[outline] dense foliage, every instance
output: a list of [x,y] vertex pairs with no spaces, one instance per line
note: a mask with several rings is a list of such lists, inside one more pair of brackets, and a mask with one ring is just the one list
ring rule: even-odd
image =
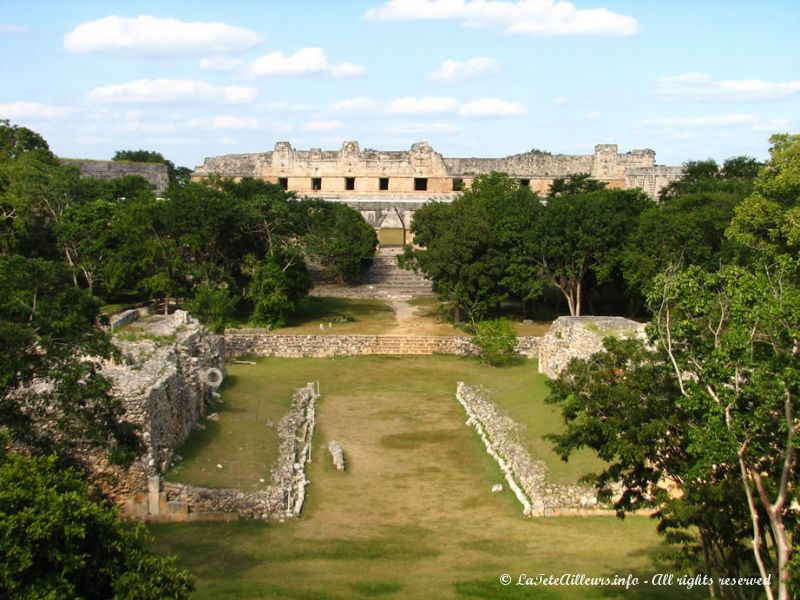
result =
[[115,352],[102,325],[101,304],[160,303],[165,311],[176,305],[189,306],[215,330],[222,330],[241,306],[258,324],[280,324],[287,319],[296,303],[312,287],[305,260],[308,256],[328,267],[332,275],[344,279],[356,277],[370,265],[376,243],[375,234],[356,212],[341,204],[332,209],[298,200],[275,185],[257,181],[212,180],[206,184],[193,183],[159,154],[146,151],[118,151],[115,160],[169,163],[171,183],[163,198],[156,198],[150,185],[139,176],[103,181],[80,177],[78,169],[61,165],[41,135],[0,120],[0,470],[0,596],[12,598],[185,598],[191,589],[190,576],[150,552],[141,530],[121,524],[115,511],[91,494],[84,479],[86,458],[103,452],[112,462],[127,464],[142,452],[137,429],[124,419],[122,404],[100,372],[99,361]]
[[474,325],[474,333],[470,341],[480,350],[479,359],[485,364],[493,366],[500,366],[508,364],[517,358],[516,351],[517,335],[509,319],[482,320]]
[[648,201],[641,192],[629,190],[605,190],[603,186],[584,177],[574,177],[559,184],[559,190],[545,203],[527,187],[504,174],[493,173],[475,178],[471,188],[450,204],[429,204],[415,212],[411,227],[417,248],[407,247],[400,264],[424,272],[433,282],[440,299],[452,303],[456,320],[460,320],[463,311],[470,319],[481,319],[505,300],[511,298],[523,301],[539,298],[547,287],[557,289],[566,301],[570,314],[580,315],[588,291],[610,281],[619,280],[626,243]]
[[157,556],[150,552],[143,525],[121,521],[116,509],[109,503],[92,498],[89,488],[78,471],[59,468],[55,457],[28,457],[0,452],[0,596],[7,599],[52,598],[73,598],[105,600],[176,600],[187,598],[193,587],[192,575],[175,567],[174,560]]
[[[692,165],[685,178],[665,194],[664,210],[683,203],[696,207],[694,216],[712,210],[693,224],[708,223],[712,245],[691,234],[685,237],[692,264],[662,256],[664,263],[647,290],[652,315],[649,350],[641,342],[606,340],[607,353],[573,363],[552,385],[551,401],[560,405],[567,425],[565,434],[553,437],[563,457],[583,446],[595,449],[610,465],[596,480],[602,490],[612,482],[622,482],[623,493],[616,506],[622,512],[646,505],[658,506],[662,530],[682,545],[685,560],[704,563],[707,572],[718,576],[755,575],[772,582],[762,589],[767,598],[789,598],[797,581],[798,463],[800,420],[800,171],[800,136],[773,135],[770,161],[753,177],[753,164],[746,160],[727,161],[721,170],[708,163]],[[712,216],[721,198],[731,219],[723,234]],[[716,585],[716,594],[749,597],[746,589]],[[702,190],[715,180],[735,192]],[[669,482],[676,492],[668,496],[659,486]],[[735,197],[744,189],[751,191],[745,199]]]

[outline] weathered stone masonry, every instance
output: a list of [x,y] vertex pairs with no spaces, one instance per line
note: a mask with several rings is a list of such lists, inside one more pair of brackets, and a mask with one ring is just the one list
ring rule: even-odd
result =
[[426,142],[414,143],[408,151],[361,150],[356,141],[346,141],[339,151],[295,150],[289,142],[277,142],[273,151],[253,154],[228,155],[206,158],[203,165],[195,169],[193,179],[200,179],[216,174],[235,178],[250,177],[267,180],[303,194],[344,201],[369,200],[384,202],[413,198],[448,199],[479,175],[495,171],[507,173],[535,191],[547,191],[553,178],[588,172],[593,178],[607,182],[610,187],[627,187],[645,182],[646,191],[652,195],[683,171],[678,167],[656,167],[654,151],[648,149],[631,151],[620,155],[615,144],[599,144],[592,155],[553,155],[537,152],[529,152],[501,158],[445,158]]
[[161,195],[166,191],[168,184],[168,173],[166,164],[128,162],[121,161],[86,160],[61,158],[60,160],[62,164],[76,167],[80,170],[81,176],[104,180],[108,180],[126,176],[140,176],[149,182],[154,188],[157,195]]
[[[469,337],[455,336],[390,336],[368,335],[282,335],[272,334],[260,329],[248,329],[236,330],[230,329],[225,332],[226,353],[230,356],[241,356],[245,355],[283,357],[325,357],[371,355],[421,355],[444,354],[465,356],[478,354]],[[519,354],[528,358],[538,357],[538,337],[519,337],[517,350]]]
[[545,465],[540,461],[534,461],[516,438],[517,425],[510,419],[498,414],[486,391],[457,382],[456,398],[465,410],[468,418],[466,424],[475,428],[484,443],[488,453],[495,459],[503,472],[510,487],[523,507],[523,513],[527,516],[550,516],[566,514],[595,514],[599,508],[609,508],[598,506],[597,492],[587,487],[558,485],[547,482]]
[[164,518],[170,520],[189,520],[194,515],[206,515],[216,513],[234,513],[246,518],[265,519],[296,518],[300,516],[305,498],[306,477],[305,468],[311,457],[311,449],[315,424],[315,402],[317,398],[313,383],[309,383],[306,387],[297,389],[293,396],[291,407],[278,426],[280,443],[278,460],[272,470],[270,484],[266,489],[248,492],[234,489],[215,489],[183,484],[165,482],[159,499],[164,511],[160,511]]
[[129,469],[123,470],[109,465],[99,457],[93,467],[98,481],[114,497],[127,499],[123,508],[129,514],[140,514],[147,511],[145,492],[148,488],[148,480],[163,473],[168,467],[174,452],[188,436],[193,425],[204,412],[207,405],[215,401],[215,386],[209,385],[203,376],[209,369],[217,369],[224,374],[224,340],[219,336],[212,335],[194,319],[181,310],[168,317],[156,317],[142,323],[134,339],[114,338],[125,360],[120,363],[106,361],[102,372],[112,380],[115,394],[123,399],[127,419],[140,426],[146,452]]

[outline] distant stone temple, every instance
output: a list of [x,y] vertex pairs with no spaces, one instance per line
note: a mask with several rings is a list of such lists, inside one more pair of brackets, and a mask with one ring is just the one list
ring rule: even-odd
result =
[[64,165],[77,167],[80,171],[82,177],[87,177],[104,180],[108,180],[126,176],[140,176],[149,182],[153,187],[156,194],[160,196],[166,191],[168,184],[168,172],[166,164],[132,162],[126,161],[113,161],[60,158],[60,162]]
[[616,144],[599,144],[592,155],[553,155],[536,151],[499,158],[445,158],[426,142],[414,143],[409,151],[380,151],[360,148],[356,141],[343,143],[340,151],[296,150],[287,142],[278,142],[271,152],[228,155],[206,158],[203,165],[194,170],[192,178],[197,181],[214,174],[236,178],[251,177],[269,181],[301,195],[346,203],[359,211],[376,229],[405,227],[409,224],[411,214],[429,200],[449,201],[472,182],[476,176],[496,171],[505,173],[537,192],[547,192],[553,179],[586,172],[594,179],[606,182],[609,188],[640,188],[654,199],[661,188],[681,176],[682,168],[657,166],[654,151],[646,149],[619,154]]

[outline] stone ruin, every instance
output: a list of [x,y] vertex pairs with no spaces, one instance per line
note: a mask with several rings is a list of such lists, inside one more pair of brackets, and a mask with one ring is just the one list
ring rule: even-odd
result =
[[500,415],[485,390],[479,387],[471,387],[461,382],[457,383],[456,398],[467,414],[466,424],[475,428],[486,448],[487,453],[498,463],[511,490],[522,505],[524,516],[550,516],[566,514],[589,514],[608,511],[610,507],[598,504],[597,491],[587,487],[559,485],[547,481],[545,464],[541,461],[534,461],[517,438],[518,425],[508,417]]
[[292,519],[300,516],[305,498],[306,479],[305,468],[311,457],[311,452],[316,419],[315,406],[318,395],[312,382],[294,391],[290,409],[278,425],[279,445],[279,456],[272,469],[270,483],[266,489],[248,492],[236,489],[207,488],[185,484],[163,482],[163,489],[158,488],[158,480],[151,483],[158,508],[154,512],[151,501],[150,513],[151,518],[175,521],[198,519],[225,519],[241,517],[259,519]]
[[583,316],[579,317],[558,317],[538,343],[539,361],[539,372],[551,378],[557,377],[573,358],[585,359],[598,352],[603,351],[603,339],[607,337],[637,338],[646,339],[645,324],[621,317],[595,316]]
[[[103,371],[113,382],[115,393],[123,399],[128,419],[140,426],[146,451],[127,471],[108,464],[105,456],[92,456],[90,460],[97,483],[119,503],[125,515],[150,519],[185,520],[200,518],[235,518],[282,519],[300,516],[306,487],[305,464],[310,461],[317,395],[311,384],[295,392],[290,410],[279,425],[280,454],[267,489],[252,492],[230,489],[213,489],[167,482],[162,477],[173,461],[175,450],[185,441],[198,419],[220,399],[216,390],[222,382],[226,349],[235,355],[244,352],[264,355],[328,356],[382,353],[414,354],[441,351],[458,354],[471,354],[467,339],[451,338],[458,348],[419,347],[419,339],[409,346],[388,347],[381,336],[276,336],[263,331],[227,332],[225,337],[212,335],[185,311],[176,311],[173,315],[149,317],[126,326],[113,337],[123,360],[105,362]],[[500,415],[483,391],[459,383],[456,397],[468,414],[468,424],[476,428],[488,451],[502,468],[508,485],[523,505],[525,514],[534,516],[594,512],[600,510],[595,492],[582,486],[558,486],[547,481],[545,464],[533,460],[516,438],[514,422]],[[520,354],[539,357],[539,371],[553,378],[574,358],[585,358],[602,349],[602,339],[607,336],[644,337],[644,325],[619,317],[560,317],[543,338],[521,338]],[[344,469],[344,457],[339,444],[329,447],[336,469]]]
[[121,360],[108,360],[103,363],[103,374],[111,380],[115,394],[123,400],[127,420],[139,426],[146,452],[126,470],[108,464],[104,457],[93,457],[91,468],[97,481],[106,492],[120,500],[124,514],[140,514],[147,502],[148,481],[155,476],[159,476],[169,467],[175,451],[187,438],[195,422],[219,397],[216,391],[224,376],[224,340],[219,336],[211,335],[206,328],[184,311],[177,311],[171,315],[150,317],[121,330],[113,339],[120,352]]

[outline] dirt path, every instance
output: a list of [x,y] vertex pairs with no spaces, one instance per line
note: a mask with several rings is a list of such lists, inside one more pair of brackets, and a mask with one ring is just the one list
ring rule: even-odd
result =
[[391,307],[395,314],[395,325],[382,335],[394,336],[415,335],[429,336],[434,335],[450,336],[455,335],[463,335],[465,334],[448,323],[441,322],[436,318],[429,315],[426,307],[412,305],[406,300],[385,300]]

